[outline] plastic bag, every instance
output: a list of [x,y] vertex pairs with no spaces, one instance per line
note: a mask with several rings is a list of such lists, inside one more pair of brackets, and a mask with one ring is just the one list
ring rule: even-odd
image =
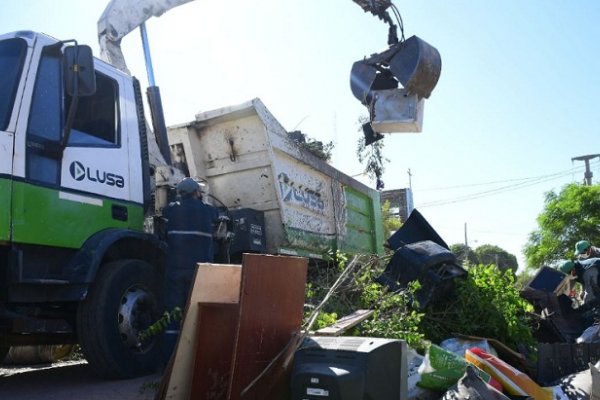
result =
[[496,351],[490,345],[488,341],[484,339],[480,340],[465,339],[455,338],[451,338],[445,340],[440,343],[440,347],[450,351],[464,358],[466,350],[475,347],[479,348],[490,354],[497,355]]
[[509,400],[509,398],[504,395],[499,391],[483,381],[478,375],[476,371],[476,367],[470,365],[467,366],[465,375],[453,386],[445,393],[441,400]]
[[565,376],[559,381],[557,385],[570,400],[589,400],[592,390],[592,378],[590,369],[588,369],[583,371]]
[[[454,353],[432,344],[428,349],[425,357],[418,371],[420,376],[420,381],[416,384],[421,387],[438,391],[445,392],[461,378],[465,373],[468,363],[464,358],[459,356]],[[502,389],[498,382],[494,382],[489,374],[479,369],[476,371],[482,380]]]
[[408,396],[408,400],[436,400],[439,398],[439,394],[432,390],[423,388],[417,385],[421,378],[418,371],[421,364],[423,363],[424,357],[416,352],[415,350],[409,347],[407,353],[408,375],[407,373]]
[[592,400],[600,400],[600,360],[598,363],[594,365],[590,364],[590,369],[592,381],[592,388],[590,398]]
[[537,400],[550,400],[554,398],[554,393],[553,388],[545,388],[540,386],[536,383],[528,376],[497,357],[489,354],[478,348],[473,348],[466,351],[465,359],[489,374],[500,382],[507,393],[514,396],[530,396]]
[[576,339],[576,343],[600,343],[600,325],[593,325],[584,330],[584,332]]

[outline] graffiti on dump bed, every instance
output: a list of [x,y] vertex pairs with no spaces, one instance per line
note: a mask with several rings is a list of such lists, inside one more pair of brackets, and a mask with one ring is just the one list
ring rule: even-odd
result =
[[285,202],[302,206],[308,209],[318,212],[323,213],[325,208],[325,204],[320,193],[300,185],[296,187],[295,182],[289,179],[286,173],[280,173],[278,176],[279,186],[282,199]]

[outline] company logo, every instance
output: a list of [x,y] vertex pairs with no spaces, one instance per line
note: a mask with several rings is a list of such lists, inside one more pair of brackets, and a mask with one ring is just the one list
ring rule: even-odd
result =
[[278,177],[281,195],[284,202],[300,205],[311,210],[318,212],[323,213],[325,209],[325,203],[319,192],[308,188],[303,188],[302,185],[296,187],[295,182],[291,181],[286,173],[280,173]]
[[92,169],[84,166],[80,161],[73,161],[70,166],[69,169],[71,176],[77,181],[83,181],[85,178],[89,181],[116,187],[120,188],[124,188],[124,178],[120,175],[96,169]]
[[70,167],[70,171],[71,175],[75,180],[80,181],[84,179],[85,177],[85,168],[82,163],[78,162],[79,161],[75,161],[71,163]]

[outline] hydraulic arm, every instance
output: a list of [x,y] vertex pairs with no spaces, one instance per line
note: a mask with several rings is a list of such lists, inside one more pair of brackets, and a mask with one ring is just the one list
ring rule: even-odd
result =
[[157,17],[169,10],[183,4],[193,1],[194,0],[111,0],[98,22],[98,31],[101,54],[101,58],[122,71],[128,72],[120,44],[122,38],[141,25],[147,20],[153,16]]

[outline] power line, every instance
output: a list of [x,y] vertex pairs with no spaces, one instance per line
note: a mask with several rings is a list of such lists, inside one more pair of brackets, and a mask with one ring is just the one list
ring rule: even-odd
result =
[[578,168],[573,168],[568,170],[552,174],[541,176],[534,179],[512,185],[509,185],[480,192],[457,197],[455,198],[438,200],[417,205],[420,208],[438,206],[460,202],[478,199],[480,198],[516,190],[558,179],[573,173]]
[[[511,182],[526,181],[535,180],[548,177],[553,176],[567,172],[567,171],[562,171],[560,172],[538,176],[519,178],[515,178],[493,181],[477,183],[469,184],[463,184],[450,186],[419,189],[419,192],[456,189],[472,187],[492,185],[495,184]],[[568,172],[570,173],[581,172],[582,167],[572,167]],[[591,164],[600,166],[600,162]]]

